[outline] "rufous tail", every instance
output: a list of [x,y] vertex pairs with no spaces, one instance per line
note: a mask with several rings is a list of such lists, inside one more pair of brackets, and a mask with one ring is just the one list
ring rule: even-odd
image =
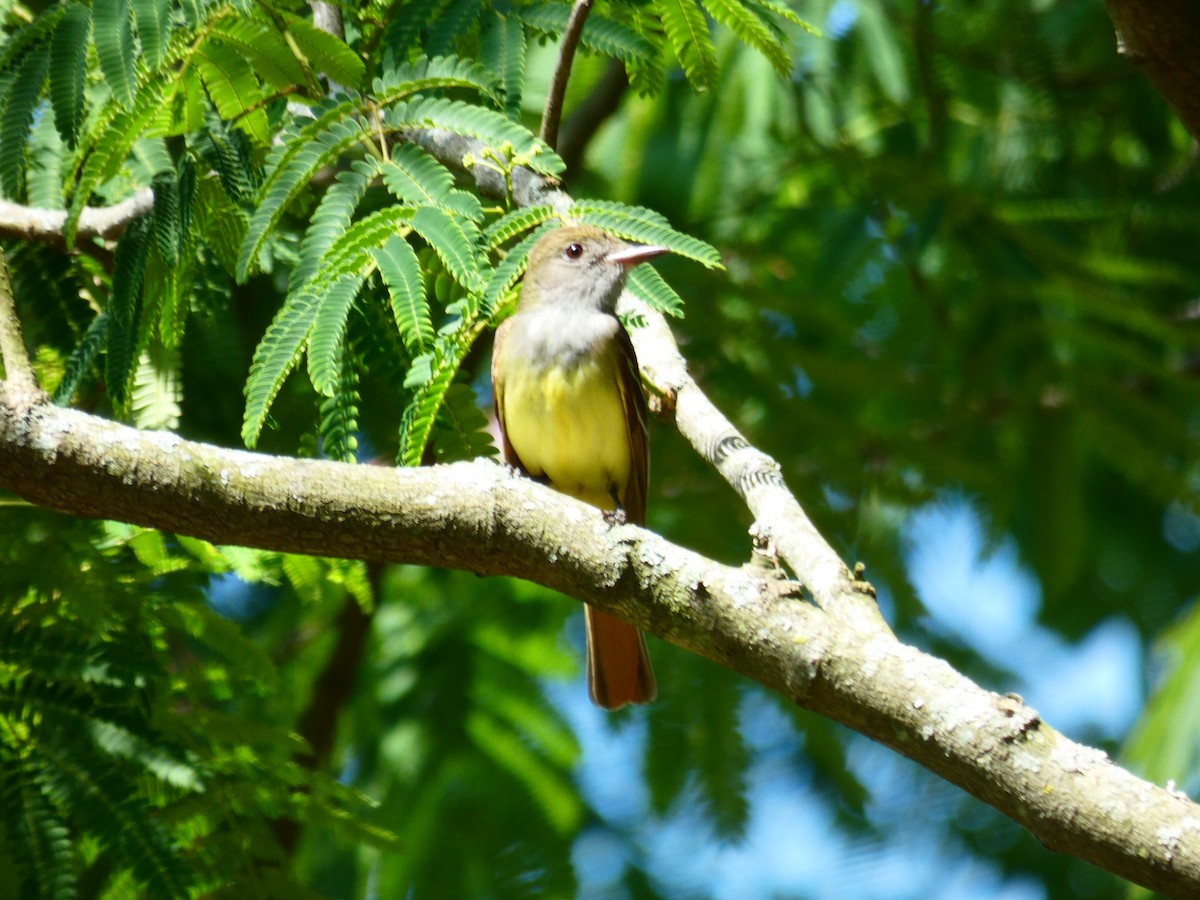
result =
[[628,703],[640,704],[652,702],[658,693],[643,634],[637,628],[588,605],[585,611],[587,638],[587,665],[589,694],[595,704],[606,709],[616,709]]

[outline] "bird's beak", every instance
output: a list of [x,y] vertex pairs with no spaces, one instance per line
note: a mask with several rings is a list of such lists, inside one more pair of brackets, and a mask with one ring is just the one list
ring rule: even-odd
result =
[[617,263],[626,268],[631,268],[636,265],[669,252],[669,248],[658,245],[645,245],[629,244],[607,255],[607,261]]

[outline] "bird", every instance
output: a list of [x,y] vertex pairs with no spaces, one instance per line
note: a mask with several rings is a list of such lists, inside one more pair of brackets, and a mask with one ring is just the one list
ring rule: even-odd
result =
[[[614,310],[632,267],[669,251],[665,246],[632,244],[593,225],[564,225],[543,235],[533,246],[515,313],[498,327],[494,343],[491,374],[504,458],[510,465],[564,493],[637,524],[645,524],[649,462],[646,408],[634,346]],[[658,692],[644,637],[637,628],[587,604],[585,608],[588,690],[593,703],[608,710],[653,701]]]

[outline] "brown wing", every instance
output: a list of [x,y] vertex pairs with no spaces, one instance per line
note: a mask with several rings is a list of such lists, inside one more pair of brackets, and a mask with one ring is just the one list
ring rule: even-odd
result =
[[617,340],[622,360],[619,370],[620,388],[625,409],[628,437],[631,454],[631,465],[629,481],[625,490],[622,502],[628,521],[635,524],[644,525],[646,520],[649,459],[647,423],[647,408],[641,382],[640,372],[635,350],[623,326],[619,326]]
[[[616,709],[628,703],[640,704],[652,702],[657,697],[657,688],[644,637],[637,628],[591,606],[585,608],[588,643],[588,677],[589,693],[594,703],[606,709]],[[638,363],[632,343],[623,327],[619,327],[617,340],[622,362],[619,368],[619,386],[623,398],[631,458],[630,477],[621,500],[628,522],[644,525],[646,516],[649,460],[646,404],[642,388]]]
[[503,457],[508,464],[525,472],[524,466],[512,446],[507,435],[504,400],[504,382],[498,364],[503,343],[505,341],[513,319],[509,318],[498,327],[494,339],[491,372],[493,387],[495,413],[500,432]]

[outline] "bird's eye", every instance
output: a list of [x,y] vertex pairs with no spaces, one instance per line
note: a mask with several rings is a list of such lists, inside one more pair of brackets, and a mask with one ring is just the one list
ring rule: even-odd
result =
[[575,242],[568,245],[565,249],[566,256],[570,259],[579,259],[583,254],[583,246],[579,243]]

